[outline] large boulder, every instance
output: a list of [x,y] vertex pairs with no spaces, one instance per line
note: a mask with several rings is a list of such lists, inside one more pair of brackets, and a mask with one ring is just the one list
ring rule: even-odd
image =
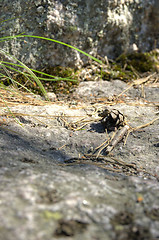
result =
[[[133,47],[142,51],[149,51],[156,47],[159,36],[159,4],[158,0],[100,0],[57,0],[18,0],[12,1],[4,0],[0,2],[1,30],[1,36],[14,35],[25,32],[25,34],[36,35],[52,38],[70,44],[95,56],[99,55],[103,57],[106,56],[110,58],[114,58],[120,55],[124,51],[129,51]],[[27,38],[25,39],[19,39],[1,43],[1,47],[17,57],[25,63],[32,67],[41,68],[48,66],[55,66],[59,65],[63,66],[80,67],[89,60],[86,57],[74,50],[49,41]]]

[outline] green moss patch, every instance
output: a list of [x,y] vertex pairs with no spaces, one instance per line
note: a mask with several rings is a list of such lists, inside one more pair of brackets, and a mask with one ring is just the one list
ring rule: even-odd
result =
[[159,63],[158,56],[158,55],[156,51],[155,50],[148,53],[142,53],[136,52],[129,54],[123,54],[119,56],[116,60],[116,62],[120,64],[123,69],[124,66],[126,70],[130,70],[131,72],[132,67],[137,71],[140,73],[149,72],[147,71],[152,71],[156,70],[156,66],[158,61]]
[[126,82],[137,78],[137,75],[144,74],[142,73],[149,72],[158,71],[159,69],[159,51],[157,50],[152,50],[154,51],[144,53],[136,52],[131,53],[127,54],[124,53],[119,56],[115,61],[110,61],[110,65],[108,69],[106,70],[102,70],[101,68],[101,78],[104,80],[120,79],[121,80],[126,81]]
[[[59,67],[49,67],[43,70],[43,74],[35,73],[42,83],[47,92],[53,92],[57,94],[60,93],[65,94],[69,94],[73,88],[74,86],[78,85],[78,75],[77,75],[75,70],[70,68],[57,66]],[[36,94],[40,94],[41,96],[41,91],[39,87],[31,77],[27,78],[26,76],[21,73],[15,73],[17,74],[13,74],[13,79],[19,83],[20,85],[17,85],[18,88],[22,86],[19,86],[22,85],[29,89],[32,92]],[[7,79],[8,80],[1,82],[6,86],[8,86],[13,83],[11,81]],[[51,75],[53,76],[55,77],[51,77]]]
[[55,80],[50,82],[51,81],[42,82],[46,88],[46,89],[48,92],[52,91],[56,93],[69,94],[71,91],[73,87],[78,85],[78,76],[76,70],[71,68],[59,66],[55,67],[50,67],[45,70],[44,71],[44,72],[54,76],[56,77]]

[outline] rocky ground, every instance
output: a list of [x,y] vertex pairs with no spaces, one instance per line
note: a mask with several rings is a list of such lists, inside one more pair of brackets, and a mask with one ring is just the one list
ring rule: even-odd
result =
[[[85,1],[69,0],[19,0],[13,1],[4,0],[0,2],[0,14],[1,18],[0,25],[0,29],[1,37],[12,36],[24,33],[28,35],[45,37],[64,42],[80,49],[94,56],[100,55],[102,57],[106,57],[114,59],[124,52],[129,52],[138,50],[142,52],[149,52],[155,48],[159,48],[159,0],[121,0],[109,0],[105,1],[101,0],[89,0]],[[7,51],[29,67],[36,69],[44,69],[44,68],[60,66],[79,68],[88,63],[88,58],[78,52],[60,44],[56,44],[51,41],[42,40],[35,38],[19,38],[12,41],[8,40],[0,42],[0,46],[5,52],[1,51],[1,58],[5,56]]]
[[[120,95],[129,85],[119,80],[111,81],[81,82],[68,100],[37,104],[18,104],[10,107],[16,118],[22,125],[18,124],[5,108],[1,106],[0,148],[0,239],[7,240],[37,240],[64,239],[107,240],[112,239],[116,240],[159,239],[159,150],[159,136],[158,132],[159,116],[159,89],[156,83],[143,86],[136,85]],[[106,149],[103,149],[97,158],[91,155],[98,154],[97,147],[113,134],[110,128],[107,134],[98,114],[106,107],[111,112],[114,108],[124,115],[127,124],[131,126],[131,131],[124,146],[123,141],[119,142],[110,154],[106,155]],[[143,127],[134,129],[139,126]]]

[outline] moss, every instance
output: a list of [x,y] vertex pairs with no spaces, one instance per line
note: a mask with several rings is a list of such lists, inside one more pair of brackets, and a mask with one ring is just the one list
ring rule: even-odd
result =
[[[59,66],[57,67],[50,67],[46,68],[43,72],[54,76],[58,78],[54,81],[47,81],[41,80],[42,83],[47,92],[52,92],[66,94],[70,93],[70,92],[75,85],[78,85],[78,77],[75,70],[73,69]],[[41,91],[39,87],[31,78],[29,82],[28,80],[24,75],[19,73],[14,75],[13,79],[22,85],[23,85],[36,94],[40,94],[41,96]],[[8,79],[6,82],[2,82],[7,86],[11,84],[11,83]],[[38,77],[49,78],[46,76],[41,74],[37,74]],[[62,80],[59,79],[64,79]]]
[[[73,87],[78,85],[78,75],[75,69],[74,69],[67,67],[58,66],[56,67],[51,67],[47,68],[44,72],[51,75],[56,76],[57,76],[57,81],[52,82],[48,81],[44,83],[43,81],[43,83],[46,88],[47,91],[52,91],[56,93],[59,93],[66,94],[70,93]],[[60,80],[60,78],[62,78],[65,80]]]
[[157,50],[152,50],[154,51],[143,53],[135,52],[127,54],[124,53],[119,56],[114,62],[110,63],[110,67],[108,72],[108,70],[105,71],[101,70],[101,77],[104,81],[105,80],[119,79],[127,82],[133,79],[136,79],[136,75],[135,72],[142,73],[153,71],[158,71],[159,69],[159,51]]
[[48,220],[52,219],[57,220],[59,220],[63,217],[61,213],[59,212],[53,212],[46,210],[43,212],[44,219],[45,218]]
[[101,77],[103,80],[107,80],[108,81],[114,79],[119,79],[124,81],[128,81],[134,79],[136,77],[132,71],[125,70],[123,67],[115,62],[111,65],[111,69],[108,71],[101,71]]
[[[135,53],[127,54],[123,54],[119,56],[115,61],[121,65],[121,67],[125,67],[126,70],[132,71],[132,67],[137,71],[140,73],[142,73],[155,70],[156,66],[156,62],[154,61],[153,54],[152,52],[148,53],[144,53],[134,52]],[[154,54],[156,54],[155,52]]]
[[123,54],[118,57],[114,62],[110,63],[110,66],[109,71],[105,71],[101,70],[101,77],[104,81],[105,80],[119,79],[127,82],[133,79],[136,79],[136,75],[135,72],[141,73],[153,71],[158,71],[159,69],[159,51],[155,50],[154,50],[149,53],[142,53],[136,52],[129,54]]
[[21,89],[22,90],[24,89],[19,85],[20,84],[22,85],[28,89],[32,92],[36,94],[42,94],[40,89],[39,87],[31,77],[29,79],[22,74],[18,73],[20,74],[15,74],[13,77],[14,80],[19,83],[18,85],[17,83],[17,87]]
[[49,71],[49,74],[60,77],[65,78],[73,76],[75,71],[74,69],[67,67],[58,66],[56,67],[48,67],[45,71],[47,74]]
[[134,79],[135,77],[134,73],[131,71],[129,71],[123,68],[119,65],[115,63],[112,68],[112,72],[113,78],[116,78],[121,80],[128,81]]
[[104,81],[105,80],[109,81],[111,79],[111,75],[109,71],[104,71],[102,69],[100,73],[97,73],[100,75],[101,73],[101,77]]

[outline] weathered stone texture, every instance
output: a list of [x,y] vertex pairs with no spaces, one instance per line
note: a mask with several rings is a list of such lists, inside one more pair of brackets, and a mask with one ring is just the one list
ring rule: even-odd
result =
[[[98,0],[100,1],[92,0],[57,0],[59,1],[51,0],[18,0],[12,1],[4,0],[0,2],[0,12],[1,20],[10,20],[1,23],[1,36],[13,35],[25,32],[26,34],[37,35],[53,38],[75,46],[91,54],[103,56],[107,55],[109,58],[113,58],[125,51],[129,50],[134,43],[140,51],[148,51],[157,46],[159,37],[159,5],[158,0]],[[24,41],[16,40],[4,43],[5,49],[26,63],[33,67],[55,66],[59,65],[68,66],[80,66],[85,62],[89,60],[86,57],[71,49],[51,42],[28,38]]]
[[[119,100],[111,106],[106,104],[104,97],[113,98],[114,94],[118,94],[127,89],[128,85],[120,80],[110,82],[102,81],[86,82],[80,83],[74,94],[79,101],[74,98],[67,102],[61,101],[38,106],[35,101],[35,106],[28,103],[9,107],[23,127],[16,122],[13,117],[9,117],[8,110],[1,107],[0,125],[0,240],[7,240],[82,240],[90,240],[94,239],[107,240],[157,240],[159,235],[159,139],[158,129],[159,119],[151,125],[129,134],[125,146],[123,141],[117,144],[111,154],[104,157],[105,151],[100,154],[105,158],[84,158],[84,154],[95,154],[98,146],[104,147],[103,143],[114,133],[106,132],[98,116],[99,111],[106,107],[114,111],[120,111],[126,117],[127,123],[134,127],[146,124],[158,117],[156,105],[159,100],[159,87],[144,86],[146,99],[140,99],[142,87],[138,85],[126,92],[125,103]],[[77,128],[79,122],[82,127],[78,131],[73,131],[72,127]],[[83,123],[88,123],[85,127]]]

